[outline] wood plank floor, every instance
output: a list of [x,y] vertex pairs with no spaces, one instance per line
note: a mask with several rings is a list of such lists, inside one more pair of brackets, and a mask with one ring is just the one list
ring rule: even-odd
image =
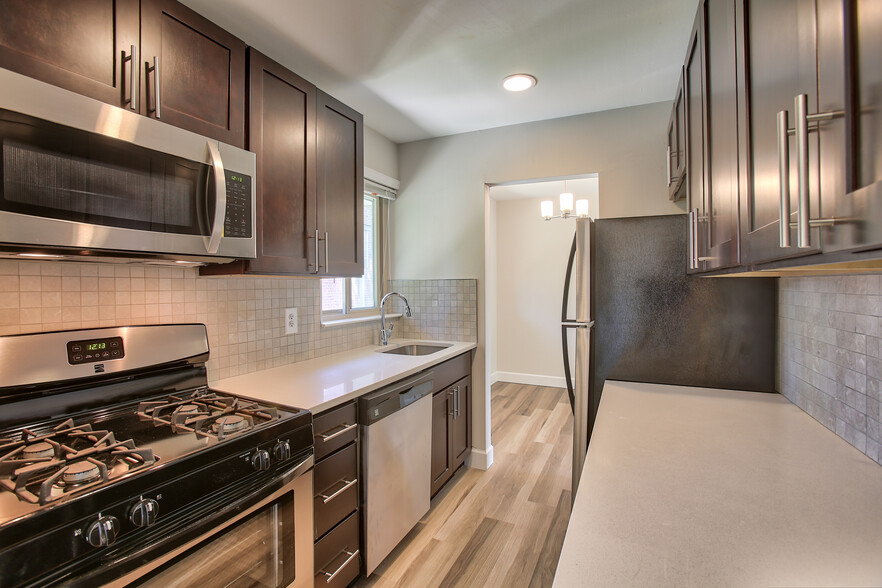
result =
[[354,586],[375,588],[446,587],[546,587],[551,585],[562,545],[570,512],[571,490],[572,417],[565,389],[496,383],[491,390],[494,463],[488,471],[461,468],[442,491],[433,499],[430,511],[368,579],[362,577]]

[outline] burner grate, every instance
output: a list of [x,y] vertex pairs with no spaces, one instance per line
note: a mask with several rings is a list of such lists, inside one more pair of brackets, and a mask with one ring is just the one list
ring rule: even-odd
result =
[[[145,468],[157,460],[150,448],[137,448],[132,440],[118,442],[111,431],[92,430],[91,424],[75,425],[72,419],[68,419],[45,434],[39,434],[24,428],[18,438],[0,439],[0,485],[28,502],[46,504],[91,487],[128,472]],[[35,455],[29,455],[28,449],[36,447]],[[47,450],[43,445],[48,445],[51,455],[43,455]]]
[[[180,434],[194,433],[198,437],[208,437],[221,441],[254,429],[258,425],[281,418],[275,408],[263,406],[255,402],[216,393],[205,388],[201,388],[188,395],[169,395],[166,399],[140,402],[137,414],[141,419],[153,421],[156,426],[170,426],[173,432]],[[231,417],[241,417],[236,420]]]

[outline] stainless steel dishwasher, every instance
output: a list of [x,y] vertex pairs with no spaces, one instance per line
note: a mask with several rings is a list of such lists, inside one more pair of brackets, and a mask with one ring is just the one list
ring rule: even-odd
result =
[[374,570],[427,512],[430,507],[431,460],[432,372],[427,371],[359,398],[359,421],[363,446],[362,480],[367,480],[363,486],[363,499],[366,573],[371,574]]

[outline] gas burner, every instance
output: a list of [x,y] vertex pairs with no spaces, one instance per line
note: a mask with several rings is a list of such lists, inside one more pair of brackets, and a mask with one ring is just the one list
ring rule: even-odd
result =
[[48,442],[43,441],[27,445],[23,447],[21,453],[22,458],[26,460],[36,460],[42,458],[52,458],[55,454],[55,447]]
[[74,425],[73,420],[69,418],[43,435],[24,428],[18,438],[5,439],[0,448],[0,487],[14,492],[22,499],[30,503],[45,504],[133,471],[149,467],[156,459],[151,449],[138,449],[132,440],[117,442],[112,432],[92,429],[91,425]]
[[101,477],[101,473],[99,467],[89,461],[85,460],[83,461],[75,462],[69,466],[63,471],[62,480],[65,484],[75,484],[89,482]]
[[187,395],[169,395],[163,399],[140,402],[137,413],[140,419],[152,421],[156,427],[169,426],[175,434],[193,433],[198,437],[211,437],[221,441],[230,435],[239,434],[278,419],[279,415],[275,408],[262,406],[258,403],[216,393],[206,388],[200,388]]
[[231,433],[249,428],[250,424],[244,417],[237,415],[229,415],[221,417],[212,425],[212,429],[215,433],[220,432],[227,433]]

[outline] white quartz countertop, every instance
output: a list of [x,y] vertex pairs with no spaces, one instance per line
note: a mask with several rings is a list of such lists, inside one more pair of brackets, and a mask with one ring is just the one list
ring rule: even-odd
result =
[[[392,340],[387,347],[374,345],[220,380],[212,385],[214,389],[266,402],[307,409],[318,413],[459,355],[476,347],[474,342],[457,342]],[[379,352],[410,343],[450,345],[440,351],[424,356],[386,354]]]
[[780,395],[607,381],[554,582],[554,587],[595,586],[882,586],[882,467],[846,443]]

